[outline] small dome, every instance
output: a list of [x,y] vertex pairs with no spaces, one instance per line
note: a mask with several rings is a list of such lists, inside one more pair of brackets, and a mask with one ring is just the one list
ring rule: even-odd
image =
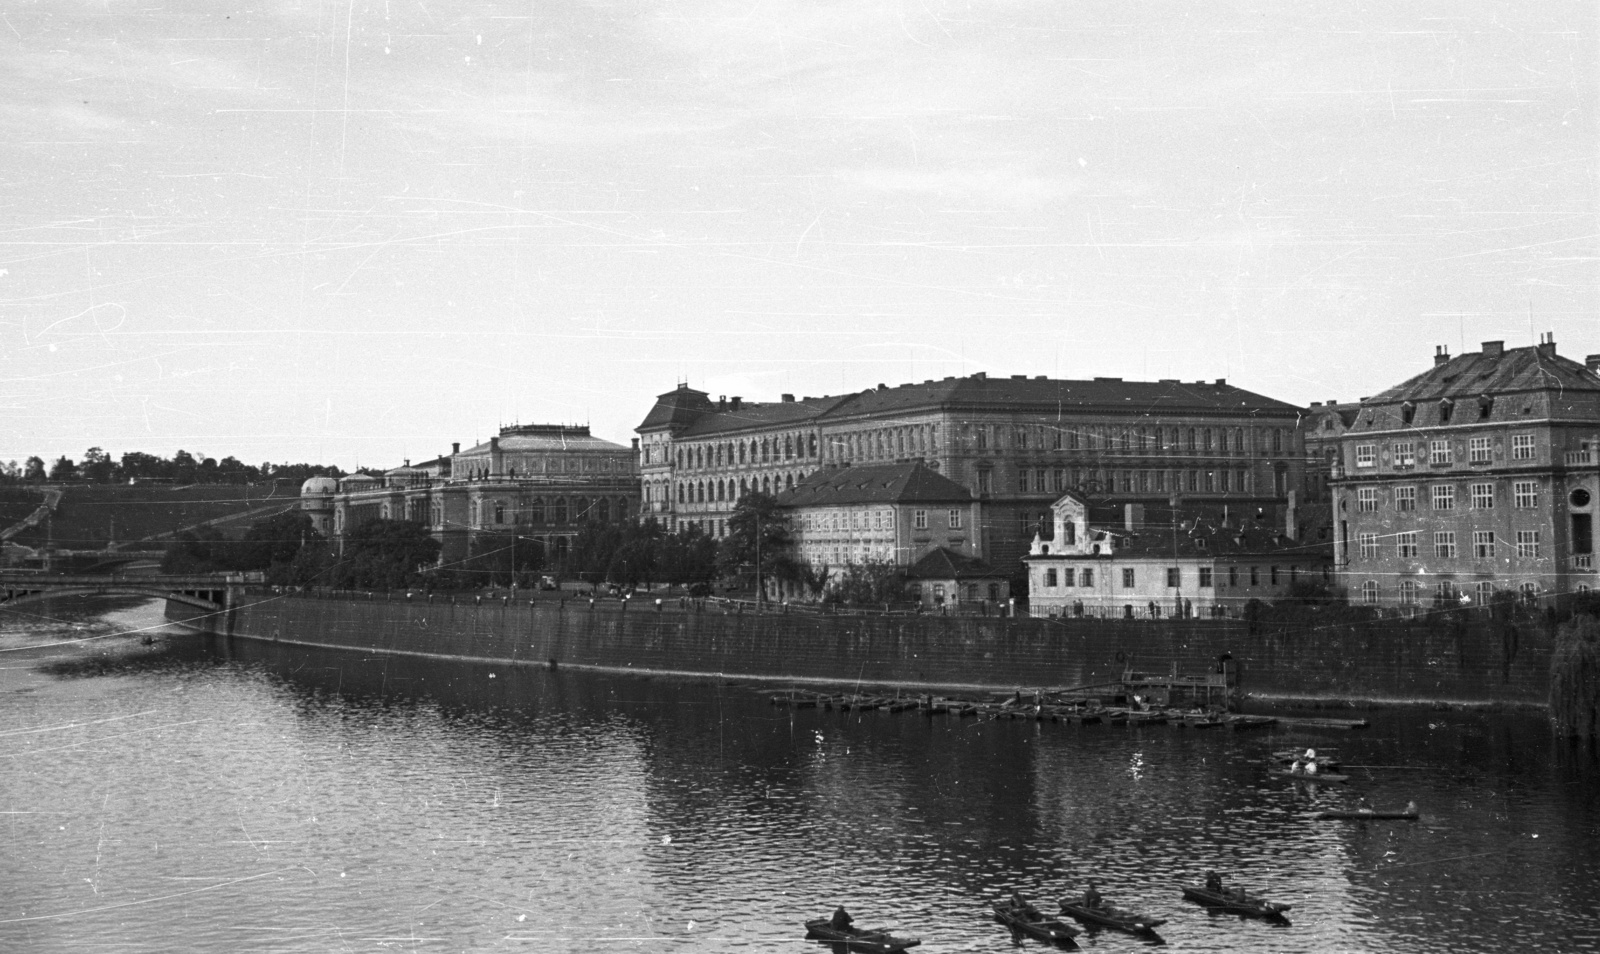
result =
[[307,479],[302,485],[300,492],[301,497],[332,495],[338,491],[338,481],[334,478],[318,476]]

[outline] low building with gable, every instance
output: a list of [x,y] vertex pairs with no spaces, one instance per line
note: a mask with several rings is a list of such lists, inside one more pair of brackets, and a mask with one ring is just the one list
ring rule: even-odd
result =
[[1264,518],[1183,516],[1179,500],[1169,505],[1177,520],[1147,525],[1140,505],[1125,505],[1120,523],[1113,518],[1114,509],[1093,506],[1086,496],[1070,491],[1052,504],[1052,535],[1037,534],[1025,559],[1029,585],[1029,611],[1034,616],[1155,617],[1238,616],[1251,600],[1268,601],[1286,596],[1293,585],[1302,581],[1330,581],[1333,551],[1330,544],[1298,540],[1292,528],[1279,528]]

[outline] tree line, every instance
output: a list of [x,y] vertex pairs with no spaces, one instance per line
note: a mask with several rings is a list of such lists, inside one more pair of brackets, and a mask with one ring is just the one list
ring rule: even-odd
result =
[[20,465],[14,460],[0,463],[0,482],[22,483],[63,482],[133,482],[150,480],[183,484],[246,484],[270,479],[300,481],[315,476],[343,477],[347,474],[337,467],[302,463],[290,463],[249,465],[230,455],[220,460],[180,449],[170,459],[142,452],[128,452],[115,459],[99,446],[89,448],[80,462],[63,455],[49,465],[40,456],[30,456]]

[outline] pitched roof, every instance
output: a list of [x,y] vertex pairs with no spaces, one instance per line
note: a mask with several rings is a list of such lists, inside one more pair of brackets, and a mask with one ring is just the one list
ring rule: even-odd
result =
[[[556,451],[579,451],[590,452],[601,451],[631,456],[631,449],[591,435],[586,426],[568,427],[560,425],[519,425],[503,428],[498,439],[501,452]],[[490,443],[486,442],[461,451],[456,457],[489,456],[492,449]]]
[[1577,391],[1600,392],[1600,378],[1582,364],[1557,355],[1553,343],[1521,348],[1502,349],[1499,342],[1486,342],[1484,351],[1462,354],[1436,365],[1431,369],[1362,402],[1366,406],[1412,401],[1416,402],[1504,393],[1550,390],[1566,393]]
[[1258,415],[1290,418],[1302,412],[1299,407],[1217,381],[1211,382],[1183,382],[1175,380],[1148,382],[1106,378],[1079,381],[1020,376],[992,378],[983,373],[873,389],[851,394],[805,398],[777,403],[742,403],[737,410],[712,403],[704,393],[684,386],[662,395],[636,431],[679,425],[681,437],[705,436],[814,420],[845,421],[860,417],[871,418],[924,409],[957,408],[1049,413],[1094,411],[1156,416],[1187,413]]
[[944,547],[937,547],[919,559],[905,571],[905,577],[912,579],[941,579],[1004,578],[1004,575],[981,559],[957,552]]
[[971,492],[919,462],[827,468],[814,472],[790,490],[776,497],[778,505],[785,507],[827,506],[870,503],[940,503],[967,502],[973,499]]

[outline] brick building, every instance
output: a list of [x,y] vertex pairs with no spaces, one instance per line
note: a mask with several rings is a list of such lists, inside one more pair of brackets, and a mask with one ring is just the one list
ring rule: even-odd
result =
[[1176,492],[1193,512],[1265,513],[1274,525],[1292,523],[1305,494],[1299,408],[1231,386],[1224,382],[1128,382],[1113,378],[1078,381],[1023,377],[991,378],[983,373],[819,398],[784,395],[781,401],[763,404],[710,396],[684,385],[661,395],[640,426],[643,510],[674,527],[691,521],[720,538],[739,498],[753,488],[780,494],[822,467],[920,461],[970,492],[981,502],[981,546],[976,555],[1004,571],[1017,573],[1031,538],[1047,522],[1050,503],[1074,488],[1100,501],[1143,502],[1158,521]]
[[1338,575],[1353,602],[1408,608],[1437,603],[1481,605],[1496,591],[1511,591],[1528,600],[1550,601],[1595,587],[1593,527],[1600,441],[1600,355],[1590,355],[1584,365],[1558,355],[1552,335],[1533,347],[1506,349],[1501,341],[1484,342],[1481,351],[1452,357],[1441,347],[1432,368],[1380,394],[1321,415],[1314,427],[1321,442],[1338,448],[1332,471]]

